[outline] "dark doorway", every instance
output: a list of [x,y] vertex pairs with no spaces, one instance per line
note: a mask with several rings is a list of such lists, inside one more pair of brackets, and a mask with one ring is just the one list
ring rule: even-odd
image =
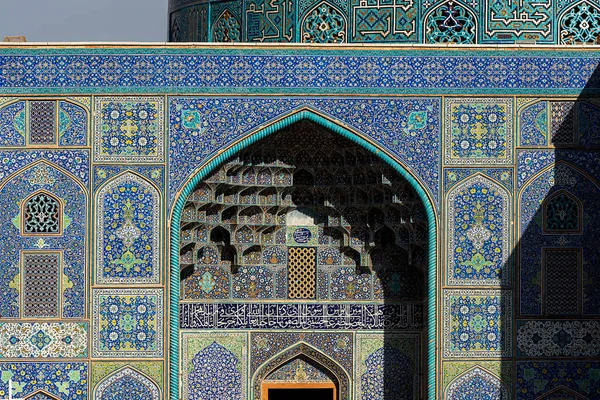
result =
[[334,393],[332,389],[274,389],[270,388],[268,392],[268,400],[333,400]]

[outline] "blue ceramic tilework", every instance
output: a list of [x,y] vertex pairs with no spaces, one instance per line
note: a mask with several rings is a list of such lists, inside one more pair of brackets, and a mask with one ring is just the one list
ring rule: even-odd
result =
[[446,399],[478,399],[485,400],[508,399],[510,398],[508,389],[500,379],[491,373],[479,367],[476,367],[461,375],[448,386],[446,393]]
[[93,291],[93,357],[161,357],[163,353],[163,333],[164,329],[163,308],[163,289],[98,289]]
[[0,357],[7,358],[73,358],[88,357],[88,323],[18,323],[0,323]]
[[84,146],[87,144],[88,130],[88,112],[82,107],[73,103],[65,101],[59,101],[59,123],[58,127],[59,141],[59,145],[72,146]]
[[[20,314],[19,301],[22,297],[19,281],[20,273],[20,252],[24,250],[31,251],[62,250],[62,294],[62,318],[84,318],[85,303],[85,252],[87,195],[80,185],[68,175],[47,162],[38,162],[12,176],[0,190],[0,196],[5,202],[0,212],[0,219],[3,235],[1,240],[5,245],[0,248],[0,268],[2,272],[0,279],[3,300],[0,304],[0,315],[5,318],[18,318]],[[25,237],[21,236],[21,223],[24,217],[20,206],[22,201],[39,190],[43,190],[57,197],[63,202],[62,235],[58,236],[40,235]],[[38,159],[39,154],[26,152],[12,154],[14,158],[6,158],[17,164]],[[74,155],[63,151],[61,156]]]
[[[581,53],[521,53],[513,51],[507,54],[497,50],[491,53],[459,53],[448,55],[423,50],[408,54],[391,52],[383,58],[377,54],[335,51],[295,50],[294,56],[288,54],[277,57],[274,49],[264,51],[236,49],[234,56],[227,50],[182,50],[176,49],[140,50],[144,55],[119,50],[116,55],[110,50],[66,50],[60,57],[46,53],[42,50],[27,49],[25,55],[17,49],[14,55],[4,52],[0,59],[0,93],[26,93],[39,92],[48,94],[58,90],[63,94],[71,92],[82,93],[122,92],[139,94],[164,92],[195,93],[200,85],[205,93],[241,93],[251,89],[255,93],[380,93],[425,93],[445,94],[470,93],[549,93],[578,94],[587,84],[599,63],[592,52],[585,55]],[[43,80],[34,69],[24,68],[31,63],[46,63],[57,66],[78,63],[89,71],[84,77],[67,69],[57,69],[57,74]],[[266,74],[261,71],[280,71]],[[147,54],[160,51],[160,55]]]
[[162,162],[164,158],[164,108],[163,99],[158,97],[101,97],[95,99],[94,132],[94,162]]
[[562,387],[567,389],[565,397],[559,395],[562,393],[555,393],[555,396],[566,398],[572,397],[573,392],[585,396],[590,399],[598,398],[600,395],[600,381],[597,376],[600,376],[600,363],[596,362],[582,361],[517,361],[516,366],[516,375],[517,381],[515,394],[517,399],[522,400],[537,399],[544,395]]
[[303,108],[313,109],[343,123],[389,150],[402,162],[410,165],[432,194],[437,197],[439,160],[434,155],[439,153],[440,107],[438,98],[409,99],[323,99],[309,98],[305,99],[283,98],[272,99],[256,98],[222,99],[172,97],[169,104],[170,122],[170,200],[197,168],[211,156],[234,141],[263,126]]
[[392,393],[400,399],[411,399],[418,398],[421,384],[419,376],[421,371],[419,359],[421,355],[421,335],[413,333],[358,333],[356,337],[356,373],[357,377],[355,381],[356,393],[355,398],[360,400],[383,399],[390,397],[388,393]]
[[348,332],[312,332],[300,331],[298,332],[255,332],[250,335],[250,352],[251,356],[250,373],[252,375],[270,358],[284,350],[293,346],[299,342],[303,342],[326,354],[342,366],[351,377],[353,374],[353,334]]
[[98,188],[110,179],[124,172],[129,171],[138,175],[142,176],[161,190],[164,190],[165,168],[159,165],[153,166],[118,165],[95,165],[93,169],[93,181],[92,186],[93,192],[96,192]]
[[260,298],[273,298],[274,286],[274,271],[270,268],[262,266],[244,266],[239,269],[237,273],[232,275],[232,292],[233,298],[249,299]]
[[[197,41],[203,30],[210,29],[215,33],[224,29],[219,18],[226,9],[236,16],[235,31],[245,31],[244,41],[253,42],[273,41],[279,42],[330,43],[447,43],[470,44],[477,43],[500,44],[532,41],[538,45],[557,44],[593,43],[598,31],[600,6],[593,0],[578,2],[566,0],[452,0],[407,0],[397,1],[375,0],[364,1],[354,0],[249,0],[241,5],[234,1],[214,1],[201,2],[186,0],[170,1],[171,20],[171,41]],[[210,41],[219,42],[240,41],[240,36],[213,34]],[[310,29],[311,24],[318,26],[320,41],[315,40]],[[213,15],[213,19],[189,17],[199,15],[201,11]],[[343,34],[338,36],[334,35],[339,29]],[[587,22],[580,26],[579,21]]]
[[18,101],[0,109],[0,128],[2,132],[2,136],[0,139],[0,146],[25,146],[26,115],[25,110],[25,101]]
[[[600,305],[600,276],[596,267],[598,260],[597,252],[587,250],[596,248],[596,239],[600,233],[600,227],[598,221],[600,190],[587,176],[564,163],[559,163],[555,168],[545,171],[527,185],[522,192],[519,205],[521,238],[520,243],[521,276],[520,310],[523,315],[540,315],[542,311],[542,248],[583,248],[583,273],[585,277],[582,288],[583,292],[583,314],[596,314]],[[543,219],[542,204],[543,200],[562,189],[582,202],[583,219],[584,223],[582,234],[556,235],[544,235],[542,228]]]
[[510,269],[508,262],[512,247],[510,241],[510,195],[504,188],[482,175],[476,175],[462,182],[453,188],[448,195],[447,212],[448,264],[448,285],[505,285],[509,283]]
[[13,383],[13,396],[18,396],[23,397],[38,391],[42,390],[60,399],[69,400],[80,400],[88,398],[89,375],[88,374],[88,364],[83,362],[55,363],[48,363],[32,362],[28,363],[6,362],[0,362],[0,396],[6,396],[8,399],[8,383],[10,379]]
[[89,181],[89,151],[85,150],[38,150],[32,151],[0,150],[0,183],[2,183],[14,173],[19,170],[39,160],[46,160],[62,168],[67,171],[76,179],[82,183],[86,188]]
[[527,106],[519,111],[519,146],[546,146],[548,142],[549,122],[549,109],[548,102],[544,101],[540,101]]
[[444,357],[450,358],[487,357],[504,357],[512,355],[512,331],[513,317],[512,292],[499,290],[444,290],[444,311],[443,334]]
[[247,334],[238,332],[213,332],[183,331],[181,335],[181,361],[183,375],[182,380],[181,394],[182,398],[193,400],[218,399],[245,400],[246,396],[247,358],[248,360]]
[[589,150],[571,150],[567,151],[563,150],[518,150],[517,163],[517,180],[519,189],[522,189],[525,183],[541,171],[555,162],[561,161],[574,165],[596,179],[600,178],[600,158],[597,151]]
[[129,398],[133,399],[156,400],[160,400],[160,391],[156,384],[144,375],[130,368],[123,368],[108,377],[101,382],[95,391],[94,398],[100,400],[123,399]]
[[479,173],[491,178],[497,183],[502,185],[511,192],[513,188],[513,168],[444,168],[444,183],[443,187],[445,193],[448,193],[450,189],[456,185],[456,184],[473,175]]
[[517,356],[524,357],[593,357],[600,352],[600,321],[573,320],[563,321],[541,320],[523,320],[517,322]]
[[295,2],[283,1],[278,1],[264,2],[260,0],[248,0],[244,5],[243,17],[246,20],[243,39],[247,41],[273,42],[290,41],[294,41],[297,28],[296,27],[297,21],[296,6]]
[[396,305],[348,303],[343,304],[305,303],[300,304],[292,303],[281,304],[273,303],[248,303],[244,304],[236,303],[187,303],[180,304],[180,329],[256,329],[260,328],[279,329],[349,329],[353,330],[392,329],[421,329],[423,325],[423,309],[421,305],[406,304]]
[[472,99],[450,98],[445,101],[445,153],[444,160],[446,165],[471,164],[493,164],[497,165],[512,164],[513,156],[513,99]]
[[160,195],[157,189],[143,178],[130,172],[126,172],[109,181],[97,193],[96,258],[96,282],[101,284],[118,283],[158,283],[159,279],[161,255],[160,234],[161,226]]
[[584,146],[596,146],[600,145],[600,110],[597,105],[595,105],[585,102],[579,102],[577,111],[578,123],[579,143]]

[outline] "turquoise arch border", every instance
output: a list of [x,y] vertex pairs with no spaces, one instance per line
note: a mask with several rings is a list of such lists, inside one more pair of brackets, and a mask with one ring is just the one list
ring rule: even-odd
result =
[[408,181],[418,194],[426,209],[427,221],[429,226],[428,241],[428,299],[427,308],[428,328],[427,361],[428,399],[436,399],[436,368],[437,316],[436,312],[437,296],[437,245],[436,236],[437,228],[434,207],[426,192],[413,176],[398,162],[361,137],[337,124],[308,110],[302,110],[288,116],[240,141],[223,152],[203,167],[188,182],[179,194],[172,212],[170,241],[170,310],[169,391],[171,400],[178,399],[179,386],[179,271],[177,267],[179,263],[179,227],[181,215],[187,198],[192,192],[196,185],[214,169],[234,154],[265,137],[303,119],[309,120],[327,128],[337,133],[379,156]]

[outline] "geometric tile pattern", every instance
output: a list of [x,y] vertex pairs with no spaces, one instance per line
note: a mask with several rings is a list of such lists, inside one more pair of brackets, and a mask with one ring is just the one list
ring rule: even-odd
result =
[[478,357],[504,357],[512,355],[512,329],[513,319],[512,296],[511,291],[495,290],[444,290],[444,312],[443,333],[444,357],[452,358],[459,357],[463,358]]
[[56,129],[55,125],[56,117],[56,103],[53,101],[30,101],[29,128],[29,144],[38,145],[53,145],[56,141]]
[[160,237],[160,196],[155,187],[143,178],[130,172],[125,172],[105,184],[98,192],[96,236],[97,243],[96,270],[96,282],[100,284],[123,283],[159,283],[159,266],[161,254]]
[[70,358],[87,357],[88,341],[88,323],[0,323],[0,357],[9,358]]
[[[83,399],[105,382],[101,396],[159,398],[164,393],[164,289],[88,289],[91,283],[159,285],[162,253],[167,246],[168,232],[161,232],[161,199],[171,199],[200,165],[231,144],[304,107],[333,120],[390,153],[413,173],[436,202],[447,195],[451,202],[439,201],[442,230],[452,217],[455,230],[438,231],[441,264],[455,264],[438,275],[454,286],[440,295],[438,334],[442,356],[444,392],[449,398],[558,397],[598,398],[597,323],[584,317],[600,310],[600,258],[596,251],[600,216],[598,151],[567,147],[597,145],[599,121],[594,99],[572,100],[587,85],[586,95],[598,90],[598,81],[590,78],[598,65],[597,51],[461,50],[445,54],[428,49],[378,51],[316,48],[274,51],[257,48],[182,48],[127,50],[96,48],[61,50],[16,47],[0,55],[0,89],[4,94],[25,96],[0,98],[0,146],[92,146],[80,150],[34,149],[0,151],[0,317],[0,354],[20,361],[0,363],[0,397],[6,393],[7,378],[15,382],[19,397]],[[180,372],[191,398],[243,398],[256,388],[245,368],[266,377],[289,378],[290,367],[305,368],[320,378],[324,369],[308,367],[322,362],[331,371],[348,371],[339,392],[376,400],[390,383],[380,370],[387,362],[396,384],[409,397],[409,369],[421,366],[399,341],[391,347],[391,329],[398,338],[407,338],[429,318],[420,304],[388,304],[354,301],[331,303],[322,301],[332,282],[346,270],[344,279],[376,281],[367,271],[354,274],[339,246],[328,243],[329,252],[317,252],[317,283],[317,301],[310,303],[248,301],[244,288],[224,295],[232,301],[182,303],[181,326],[194,327],[187,352],[187,370]],[[247,40],[251,27],[255,36],[295,24],[311,41],[374,40],[380,27],[392,22],[407,32],[392,32],[388,40],[441,41],[452,38],[470,42],[534,39],[542,42],[589,41],[591,31],[582,28],[566,38],[561,32],[573,32],[572,22],[597,29],[598,2],[506,0],[405,2],[417,13],[399,21],[398,7],[351,0],[273,2],[253,15],[258,25],[247,26],[246,4],[267,5],[261,0],[219,2],[220,11],[206,16],[213,38]],[[61,217],[53,220],[52,235],[21,236],[25,201],[46,192],[55,196]],[[286,280],[285,254],[264,252],[256,259],[278,261],[233,272],[222,268],[238,286],[246,279],[269,276],[271,288]],[[512,234],[511,198],[518,195],[520,249],[518,283],[509,282]],[[520,311],[539,320],[521,320],[513,333],[513,290],[474,290],[474,285],[505,285],[519,289]],[[97,203],[106,193],[118,213],[102,212],[108,238],[100,244],[88,239],[96,237]],[[91,383],[87,375],[88,362],[44,362],[39,358],[66,357],[79,361],[90,354],[107,366]],[[56,255],[53,273],[41,267],[34,273],[20,261],[35,253]],[[29,312],[44,299],[27,302],[29,287],[40,293],[46,281],[52,312]],[[564,195],[575,199],[565,225],[564,206],[543,201]],[[77,322],[4,321],[25,316],[72,318]],[[100,254],[123,270],[90,269]],[[514,142],[524,147],[544,147],[552,139],[559,149],[518,149],[518,164],[513,166]],[[451,10],[466,29],[440,25]],[[88,98],[43,100],[53,93],[77,93]],[[87,322],[79,322],[89,315],[92,319],[92,350],[86,350]],[[339,23],[339,30],[318,31],[318,20]],[[551,16],[550,9],[557,15],[533,27],[527,15]],[[492,27],[481,15],[511,15]],[[362,14],[362,29],[354,31],[352,9]],[[502,362],[492,359],[514,355],[537,359]],[[168,100],[159,93],[176,93],[169,101],[169,117],[162,108]],[[432,24],[428,35],[410,22]],[[125,360],[156,357],[153,365]],[[306,365],[285,358],[312,356]],[[120,177],[143,176],[112,187]],[[211,381],[211,373],[222,373],[223,381]],[[153,266],[142,274],[140,259]],[[383,329],[388,338],[368,338]],[[543,319],[549,313],[573,318]],[[425,350],[410,338],[411,350]],[[267,9],[284,18],[272,21]],[[293,7],[301,11],[297,18],[289,17]],[[87,271],[101,275],[92,283]],[[236,97],[210,96],[235,92]],[[129,93],[125,98],[105,93]],[[109,196],[102,188],[117,188]],[[556,162],[554,170],[541,171]]]
[[451,98],[445,101],[445,161],[446,165],[477,164],[493,164],[497,165],[512,164],[513,156],[513,99],[491,99]]
[[123,162],[127,161],[148,162],[162,162],[164,158],[164,106],[163,99],[156,97],[101,97],[95,99],[94,132],[94,146],[95,154],[94,161],[101,162]]
[[519,120],[520,131],[519,132],[519,146],[546,146],[548,139],[548,103],[544,101],[540,101],[531,105],[529,105],[520,111]]
[[[519,201],[520,235],[520,312],[524,315],[541,315],[545,313],[555,315],[565,312],[569,314],[597,314],[600,303],[600,271],[595,267],[600,259],[598,252],[589,250],[595,248],[600,230],[600,225],[597,221],[600,216],[600,190],[597,185],[591,178],[600,176],[594,169],[597,163],[593,161],[592,152],[582,152],[570,151],[565,154],[575,153],[577,157],[571,160],[578,162],[572,167],[570,158],[560,153],[561,158],[555,167],[536,175],[521,192]],[[582,226],[582,231],[550,231],[546,229],[568,220],[573,220],[569,224],[575,227]],[[556,203],[560,199],[569,200],[569,208],[556,208],[564,206]],[[578,220],[578,214],[582,215],[583,220]],[[563,159],[569,160],[569,164],[563,163]],[[572,217],[567,218],[570,212]]]
[[61,275],[60,268],[60,253],[23,253],[23,309],[22,314],[24,318],[56,318],[60,317],[59,305],[60,301],[60,288],[59,284]]
[[163,353],[163,289],[98,289],[93,291],[93,357],[161,357]]

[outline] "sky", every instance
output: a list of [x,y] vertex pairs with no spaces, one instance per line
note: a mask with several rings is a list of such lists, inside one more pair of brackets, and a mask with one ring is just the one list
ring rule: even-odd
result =
[[126,41],[163,42],[167,41],[167,12],[168,0],[0,0],[0,42],[4,36],[26,36],[28,42],[53,42]]

